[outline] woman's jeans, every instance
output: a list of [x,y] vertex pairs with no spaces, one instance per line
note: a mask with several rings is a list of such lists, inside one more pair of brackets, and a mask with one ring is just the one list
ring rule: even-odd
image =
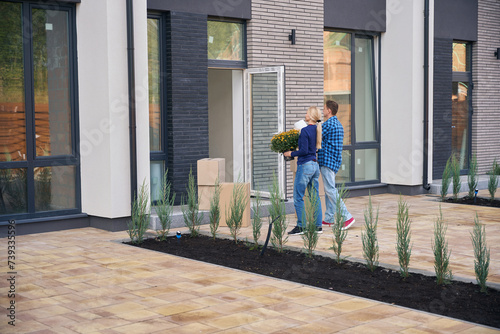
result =
[[322,227],[322,214],[321,203],[318,190],[319,184],[318,180],[320,173],[318,163],[311,161],[297,166],[294,184],[294,204],[297,216],[297,226],[305,228],[306,224],[306,216],[304,198],[306,188],[308,189],[309,199],[314,191],[315,194],[317,207],[316,212],[316,227]]
[[[331,169],[327,167],[323,166],[320,169],[324,185],[325,195],[325,205],[326,203],[325,217],[324,221],[330,223],[335,223],[335,218],[337,199],[339,196],[338,191],[335,186],[335,172]],[[342,199],[340,199],[340,212],[343,217],[342,223],[348,220],[353,217],[348,211]]]

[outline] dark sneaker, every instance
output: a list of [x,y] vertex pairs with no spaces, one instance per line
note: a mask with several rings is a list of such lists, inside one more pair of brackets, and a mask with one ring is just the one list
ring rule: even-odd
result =
[[297,226],[295,226],[289,233],[288,231],[288,235],[300,235],[304,234],[304,233],[301,227]]
[[322,234],[323,232],[322,227],[317,227],[316,230],[317,235],[318,234]]
[[344,224],[342,228],[342,230],[346,230],[350,228],[355,222],[355,220],[352,216],[352,218],[344,222]]
[[331,225],[333,224],[325,221],[322,221],[322,225],[332,226]]

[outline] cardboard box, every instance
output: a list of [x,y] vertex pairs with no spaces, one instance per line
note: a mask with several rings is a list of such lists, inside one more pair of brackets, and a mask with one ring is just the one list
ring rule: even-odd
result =
[[[230,207],[231,203],[232,196],[235,183],[221,183],[220,204],[221,217],[220,222],[220,226],[227,226],[226,221],[226,214]],[[244,183],[244,191],[246,195],[248,200],[247,205],[244,212],[241,226],[244,227],[250,226],[250,183]]]
[[209,186],[214,186],[218,177],[219,183],[225,182],[225,158],[206,158],[197,161],[197,177],[198,185]]
[[210,202],[215,192],[215,187],[214,185],[208,186],[199,185],[198,188],[198,196],[199,210],[210,210]]

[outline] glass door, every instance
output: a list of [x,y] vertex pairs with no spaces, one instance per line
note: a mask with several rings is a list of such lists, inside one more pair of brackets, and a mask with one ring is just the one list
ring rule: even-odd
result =
[[280,189],[283,195],[285,187],[285,164],[282,156],[270,150],[270,140],[274,134],[284,131],[284,66],[252,69],[245,70],[245,101],[244,134],[245,161],[244,165],[245,181],[250,183],[252,193],[259,190],[263,196],[268,196],[273,182],[273,174],[277,176]]

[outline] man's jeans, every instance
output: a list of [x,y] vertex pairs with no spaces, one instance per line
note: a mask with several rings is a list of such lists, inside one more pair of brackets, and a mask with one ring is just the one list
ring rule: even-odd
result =
[[[335,223],[335,218],[337,199],[339,196],[338,192],[335,186],[335,172],[331,169],[327,167],[323,166],[320,169],[324,185],[325,195],[325,205],[326,203],[325,217],[324,221],[330,223]],[[342,223],[352,218],[352,215],[348,211],[342,199],[340,199],[340,212],[343,217]]]
[[306,223],[305,220],[306,215],[304,201],[304,197],[306,188],[307,186],[309,197],[314,192],[316,195],[317,210],[316,211],[316,227],[322,227],[322,214],[321,203],[319,195],[319,183],[318,181],[320,173],[318,164],[314,161],[310,161],[297,167],[294,184],[294,204],[297,216],[297,226],[305,228]]

